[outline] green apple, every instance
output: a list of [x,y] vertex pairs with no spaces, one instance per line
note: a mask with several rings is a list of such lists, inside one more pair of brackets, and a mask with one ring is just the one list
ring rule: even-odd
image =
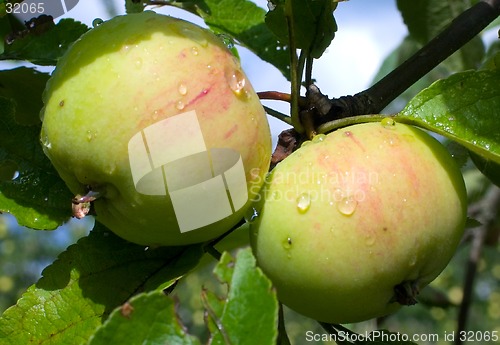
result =
[[219,38],[207,30],[186,21],[149,12],[118,16],[95,27],[81,37],[59,61],[45,91],[41,140],[45,152],[74,195],[99,196],[94,202],[96,219],[127,240],[144,245],[182,245],[210,240],[226,231],[242,218],[252,199],[262,185],[269,166],[271,151],[270,131],[264,109],[243,71],[240,64]]
[[279,299],[287,306],[311,318],[330,323],[352,323],[386,315],[395,311],[403,304],[414,304],[416,293],[440,274],[452,257],[462,236],[466,219],[466,192],[461,172],[444,147],[435,139],[421,130],[404,124],[397,124],[388,117],[380,123],[359,124],[337,130],[327,135],[319,135],[288,157],[274,168],[261,192],[262,199],[256,206],[257,215],[251,224],[251,241],[259,265],[276,286]]

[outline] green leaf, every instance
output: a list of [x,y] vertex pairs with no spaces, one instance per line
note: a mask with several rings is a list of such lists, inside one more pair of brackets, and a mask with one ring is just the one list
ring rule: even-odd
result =
[[309,51],[312,57],[319,58],[330,44],[334,37],[337,30],[337,26],[333,14],[336,7],[337,3],[330,0],[312,1],[296,0],[274,0],[275,7],[269,11],[266,17],[266,23],[282,42],[289,42],[289,28],[288,21],[293,28],[295,46],[300,49],[305,49]]
[[139,13],[143,11],[146,5],[145,6],[144,1],[139,1],[139,2],[131,0],[126,0],[125,3],[126,14],[127,13]]
[[25,30],[17,32],[11,33],[3,53],[0,56],[0,60],[26,60],[39,65],[55,65],[57,61],[64,53],[70,45],[89,29],[87,26],[72,19],[61,19],[56,26],[52,21],[48,21],[46,17],[38,17],[44,19],[37,19],[41,22],[32,27],[28,26]]
[[471,0],[459,1],[422,0],[407,1],[405,0],[397,0],[397,5],[410,34],[414,39],[424,45],[438,34],[456,17],[472,5]]
[[49,74],[37,72],[36,70],[22,67],[9,70],[0,71],[0,97],[13,100],[15,104],[15,121],[21,125],[36,125],[40,123],[40,111],[43,106],[42,97],[42,93],[49,78]]
[[[225,33],[233,37],[238,43],[247,48],[265,61],[269,62],[281,71],[285,77],[289,78],[289,55],[286,49],[286,44],[278,42],[276,37],[269,29],[264,22],[266,11],[251,1],[247,0],[196,0],[189,3],[195,5],[197,14],[201,16],[209,27],[215,31]],[[185,7],[184,2],[180,1],[178,7]]]
[[440,80],[420,92],[416,97],[412,99],[395,119],[414,124],[442,135],[459,143],[471,151],[489,160],[500,163],[500,132],[497,127],[500,122],[500,74],[498,70],[484,70],[480,71],[469,71],[455,74],[446,79]]
[[[411,37],[423,45],[439,34],[444,28],[450,24],[453,19],[472,6],[474,1],[470,0],[460,1],[420,0],[410,1],[402,0],[398,0],[397,4],[404,21],[408,28]],[[442,63],[451,71],[456,72],[472,68],[477,68],[480,64],[484,56],[485,48],[483,43],[480,37],[476,37]]]
[[475,166],[494,184],[500,188],[500,164],[494,162],[484,158],[481,156],[473,152],[470,152],[470,156]]
[[487,55],[486,60],[482,67],[482,69],[487,69],[500,70],[500,41],[493,43],[489,50]]
[[315,1],[310,4],[315,7],[316,21],[316,30],[313,45],[312,43],[311,57],[319,59],[330,45],[335,36],[335,33],[338,28],[333,13],[337,6],[337,2],[326,0],[322,2]]
[[9,212],[15,216],[19,224],[35,229],[55,229],[71,216],[71,194],[43,152],[40,142],[39,136],[41,125],[39,114],[41,106],[41,95],[48,76],[44,74],[25,68],[19,68],[0,72],[0,168],[3,172],[0,181],[0,212]]
[[187,334],[175,311],[175,303],[173,299],[167,296],[162,291],[155,291],[145,294],[141,294],[133,298],[122,306],[114,310],[108,319],[97,331],[92,337],[88,344],[89,345],[128,344],[164,344],[189,345],[200,344],[200,341],[194,337]]
[[5,345],[32,344],[86,344],[89,338],[115,308],[123,304],[139,291],[149,291],[162,288],[168,282],[172,283],[196,265],[203,254],[200,244],[187,247],[164,247],[149,249],[130,243],[117,237],[98,224],[88,237],[83,238],[69,248],[50,266],[43,271],[43,277],[23,295],[16,305],[6,310],[0,319],[0,343]]
[[211,292],[204,292],[203,299],[208,315],[208,325],[211,332],[211,344],[231,344],[248,345],[258,344],[262,345],[269,344],[276,344],[278,319],[278,302],[271,283],[257,266],[250,247],[239,251],[235,260],[226,251],[213,272],[220,281],[228,285],[228,293],[226,297],[218,299]]

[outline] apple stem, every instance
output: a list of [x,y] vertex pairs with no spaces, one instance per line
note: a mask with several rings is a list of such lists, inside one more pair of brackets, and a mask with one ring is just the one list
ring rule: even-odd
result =
[[101,197],[101,193],[96,191],[89,190],[86,195],[83,196],[77,195],[72,199],[72,202],[75,204],[88,203],[94,201],[100,197]]
[[417,281],[406,281],[399,284],[394,287],[394,295],[391,302],[397,302],[402,305],[415,305],[417,302],[416,297],[419,293],[419,289]]
[[72,200],[72,214],[75,218],[80,219],[86,216],[90,212],[91,208],[91,203],[97,199],[102,196],[100,192],[89,190],[86,195],[82,196],[78,194]]
[[291,119],[291,117],[273,109],[265,106],[262,107],[265,109],[266,113],[284,122],[289,125],[291,125],[292,124]]

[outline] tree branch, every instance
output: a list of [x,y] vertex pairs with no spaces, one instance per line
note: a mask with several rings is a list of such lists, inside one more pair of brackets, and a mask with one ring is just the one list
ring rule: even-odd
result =
[[345,117],[358,115],[379,113],[392,101],[407,89],[478,34],[500,15],[500,0],[482,0],[455,18],[448,27],[411,57],[382,79],[371,87],[353,96],[347,96],[331,100],[332,106],[327,114],[323,113],[324,120],[320,119],[321,123]]

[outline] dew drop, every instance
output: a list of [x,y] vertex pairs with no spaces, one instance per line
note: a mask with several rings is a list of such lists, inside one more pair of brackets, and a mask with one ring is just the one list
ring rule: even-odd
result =
[[393,119],[389,117],[385,117],[385,118],[381,120],[381,124],[384,128],[393,129],[396,123]]
[[314,143],[318,143],[324,141],[326,137],[326,135],[324,134],[319,134],[315,135],[312,139],[313,144]]
[[309,209],[311,205],[311,201],[310,197],[308,193],[303,193],[297,197],[297,209],[299,212],[300,213],[306,213]]
[[180,110],[184,109],[185,105],[182,101],[178,101],[176,104],[176,108],[179,110]]
[[306,140],[308,141],[304,141],[301,145],[301,147],[304,147],[312,143],[310,140]]
[[355,211],[358,202],[351,196],[349,197],[343,197],[337,204],[337,208],[340,213],[346,216],[348,216],[352,215]]
[[191,53],[196,56],[199,54],[199,51],[197,47],[192,47],[191,49]]
[[249,209],[245,215],[245,218],[248,223],[251,223],[255,221],[259,216],[259,214],[256,208],[253,207]]
[[373,235],[369,235],[367,236],[366,236],[365,240],[365,244],[368,246],[373,246],[375,242],[375,237]]
[[52,148],[52,145],[47,135],[43,135],[42,139],[41,142],[42,140],[42,144],[44,148],[44,149],[49,150]]
[[93,140],[94,136],[94,135],[91,130],[87,130],[86,137],[87,141],[90,142]]
[[218,37],[228,49],[232,49],[234,46],[234,42],[232,38],[228,35],[226,34],[217,34]]
[[237,70],[233,72],[228,74],[227,79],[229,86],[233,92],[237,95],[241,95],[244,88],[246,84],[246,80],[244,75],[241,71]]
[[417,261],[417,255],[415,254],[411,256],[413,257],[410,258],[409,265],[411,267],[415,266],[415,265]]
[[288,250],[291,249],[292,245],[292,241],[291,237],[287,237],[282,243],[284,249]]
[[152,119],[156,121],[158,118],[159,114],[159,110],[154,110],[153,115],[152,117],[154,118]]
[[135,62],[135,66],[138,70],[139,69],[143,66],[142,65],[143,62],[141,58],[138,58]]
[[186,95],[187,93],[187,86],[184,84],[180,84],[178,87],[178,91],[180,95]]
[[205,47],[209,44],[202,30],[197,28],[185,27],[183,27],[180,31],[184,36],[196,42]]
[[129,52],[130,50],[130,46],[128,45],[124,45],[121,50],[121,54],[122,53],[124,54]]
[[94,28],[100,25],[104,22],[101,18],[96,18],[92,21],[92,25]]

